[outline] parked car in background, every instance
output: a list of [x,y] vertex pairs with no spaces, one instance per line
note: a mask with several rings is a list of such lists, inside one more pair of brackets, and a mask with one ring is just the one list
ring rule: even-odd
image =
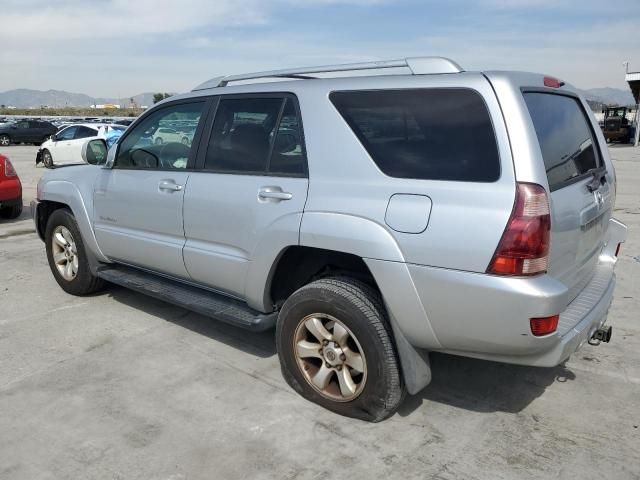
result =
[[39,120],[23,120],[0,126],[0,146],[8,146],[17,143],[31,143],[37,145],[41,144],[57,131],[57,127],[50,122]]
[[50,168],[57,165],[83,163],[81,154],[81,150],[84,140],[94,138],[103,138],[112,137],[115,132],[121,133],[127,128],[123,126],[115,125],[85,123],[65,126],[43,143],[36,155],[36,165],[42,162],[46,168]]
[[161,127],[152,135],[152,139],[153,143],[157,145],[161,145],[169,143],[181,143],[185,145],[190,145],[193,137],[193,133],[179,131],[173,128]]
[[21,183],[16,171],[8,158],[0,153],[0,218],[9,219],[13,219],[19,217],[22,211],[23,206],[22,195],[22,188]]
[[[431,381],[430,351],[531,366],[552,367],[562,363],[586,343],[609,342],[612,332],[606,321],[616,282],[614,269],[627,228],[613,217],[617,180],[604,137],[581,92],[553,77],[523,72],[466,71],[449,59],[429,57],[258,73],[212,79],[189,92],[160,102],[141,115],[109,151],[102,139],[88,141],[82,151],[87,163],[102,164],[103,168],[81,165],[47,172],[40,181],[32,210],[39,235],[44,240],[51,273],[64,292],[84,296],[111,282],[255,332],[273,327],[283,376],[293,389],[308,399],[341,414],[372,421],[386,419],[398,408],[406,391],[414,395]],[[160,145],[148,142],[171,124],[175,131],[190,124],[197,126],[193,143],[185,145],[175,132]],[[381,68],[405,68],[406,74],[375,75]],[[343,76],[347,70],[371,70],[371,76]],[[267,77],[296,79],[268,83]],[[336,72],[337,77],[307,79]],[[262,83],[234,84],[243,80],[258,80]]]

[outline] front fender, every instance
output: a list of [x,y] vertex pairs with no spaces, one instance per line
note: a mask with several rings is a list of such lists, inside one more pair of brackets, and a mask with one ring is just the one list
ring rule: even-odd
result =
[[92,186],[83,195],[75,184],[65,180],[50,180],[42,183],[39,187],[39,201],[51,201],[61,203],[67,205],[71,210],[79,227],[84,245],[90,250],[98,261],[106,262],[110,261],[103,254],[100,249],[93,231],[92,224],[91,215],[93,211],[92,204]]

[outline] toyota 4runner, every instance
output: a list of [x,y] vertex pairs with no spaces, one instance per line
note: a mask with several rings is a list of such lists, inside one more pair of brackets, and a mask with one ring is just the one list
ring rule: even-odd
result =
[[[383,420],[397,409],[406,391],[414,395],[432,379],[428,352],[442,352],[509,363],[550,367],[561,363],[585,343],[609,342],[611,327],[604,327],[615,284],[614,267],[627,228],[612,217],[617,181],[601,130],[579,92],[558,79],[537,74],[510,72],[468,72],[444,57],[425,57],[390,61],[275,71],[215,78],[186,93],[163,101],[144,113],[109,151],[102,140],[87,141],[81,154],[88,164],[48,171],[40,181],[33,209],[37,231],[45,243],[48,261],[56,281],[69,294],[84,295],[100,289],[106,280],[251,331],[274,328],[284,379],[302,396],[336,412],[371,421]],[[194,132],[189,141],[154,141],[160,128]]]

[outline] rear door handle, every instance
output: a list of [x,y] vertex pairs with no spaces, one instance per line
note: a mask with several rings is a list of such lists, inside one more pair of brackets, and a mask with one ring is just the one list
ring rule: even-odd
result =
[[276,201],[280,201],[289,200],[293,198],[292,194],[288,192],[283,192],[280,187],[264,187],[259,190],[258,194],[259,200],[270,201],[268,200]]
[[170,180],[164,180],[159,183],[159,190],[164,191],[179,191],[183,189],[183,186],[175,183],[174,181]]

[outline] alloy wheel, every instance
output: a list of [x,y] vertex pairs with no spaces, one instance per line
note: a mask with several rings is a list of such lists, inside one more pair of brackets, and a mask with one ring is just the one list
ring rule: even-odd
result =
[[333,401],[344,402],[352,401],[360,395],[366,383],[367,371],[364,353],[356,337],[343,322],[329,315],[317,313],[306,316],[300,322],[295,331],[293,348],[298,366],[308,384],[324,397]]
[[77,275],[79,267],[79,262],[76,243],[70,231],[64,226],[60,225],[54,229],[52,237],[52,247],[53,259],[58,272],[67,281],[73,281]]

